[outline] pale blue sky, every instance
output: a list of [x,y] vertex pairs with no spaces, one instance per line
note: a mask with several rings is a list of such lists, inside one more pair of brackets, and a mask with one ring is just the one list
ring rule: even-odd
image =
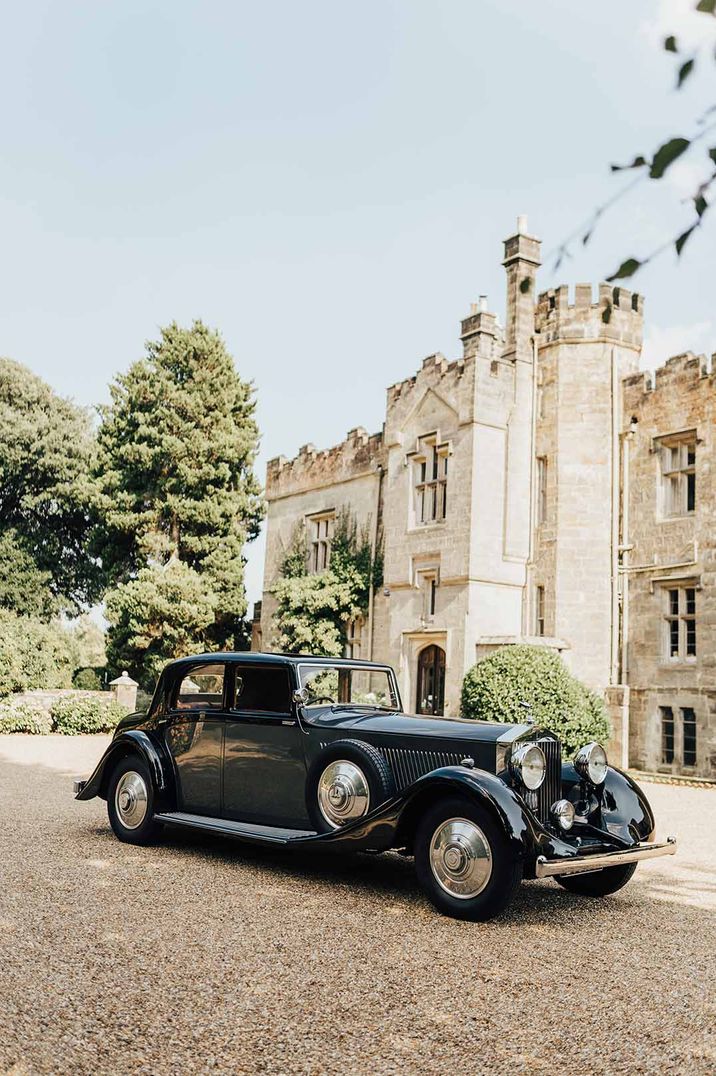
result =
[[[381,428],[385,386],[414,372],[424,356],[439,349],[451,358],[459,354],[458,321],[481,292],[503,313],[501,242],[522,212],[549,251],[616,187],[607,167],[682,130],[711,98],[704,73],[677,95],[673,91],[673,62],[657,44],[668,28],[692,37],[708,20],[683,21],[684,0],[602,0],[598,4],[565,0],[338,0],[31,2],[3,4],[1,177],[0,352],[25,363],[61,392],[86,405],[106,400],[108,380],[135,360],[162,323],[199,317],[222,331],[242,375],[256,382],[262,435],[261,476],[269,456],[294,453],[306,441],[329,446],[354,425]],[[670,253],[638,277],[636,287],[646,295],[650,362],[687,348],[715,350],[714,221],[692,240],[677,271]],[[686,163],[658,188],[641,190],[609,218],[592,246],[561,268],[560,280],[598,280],[623,256],[645,253],[690,216],[679,204],[697,173]],[[249,599],[260,597],[262,550],[258,542],[249,554]],[[539,287],[556,282],[547,265]]]

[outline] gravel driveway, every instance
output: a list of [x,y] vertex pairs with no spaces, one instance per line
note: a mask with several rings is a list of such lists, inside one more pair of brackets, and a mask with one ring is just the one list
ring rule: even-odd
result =
[[660,832],[680,835],[680,855],[641,865],[630,887],[598,903],[569,894],[550,881],[525,883],[508,915],[489,924],[460,923],[437,915],[416,888],[411,862],[392,854],[377,856],[299,855],[192,836],[172,835],[154,849],[119,844],[108,827],[104,801],[74,802],[67,774],[87,772],[103,747],[105,737],[0,737],[1,884],[0,889],[0,1072],[24,1073],[343,1073],[347,1076],[380,1073],[713,1073],[716,1068],[716,791],[649,784]]

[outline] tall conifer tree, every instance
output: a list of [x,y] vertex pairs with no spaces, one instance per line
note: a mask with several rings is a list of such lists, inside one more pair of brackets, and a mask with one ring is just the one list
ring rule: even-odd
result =
[[[177,562],[197,576],[214,610],[214,617],[194,642],[211,646],[232,646],[246,613],[243,546],[257,536],[263,513],[261,492],[253,467],[259,441],[252,385],[241,379],[220,335],[197,320],[188,330],[174,323],[161,330],[160,340],[146,344],[146,354],[110,385],[111,404],[101,410],[96,467],[98,514],[102,520],[97,545],[109,585],[117,588],[141,577],[145,588],[149,583],[148,567],[155,575]],[[121,619],[124,647],[136,655],[138,649],[129,638],[120,598],[108,597],[108,606],[118,623]],[[118,661],[122,658],[110,637],[110,651]],[[143,636],[142,624],[137,624],[137,639]],[[186,583],[195,592],[197,579]]]

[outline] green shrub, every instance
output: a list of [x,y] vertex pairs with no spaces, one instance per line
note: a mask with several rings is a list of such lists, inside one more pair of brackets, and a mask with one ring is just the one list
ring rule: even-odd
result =
[[107,703],[96,697],[80,697],[74,698],[68,697],[63,698],[54,703],[50,712],[54,731],[67,735],[94,734],[114,731],[118,721],[128,713],[127,709],[116,703]]
[[467,718],[511,722],[525,721],[525,710],[519,705],[523,701],[530,703],[536,727],[554,732],[559,737],[567,751],[575,751],[585,743],[594,740],[604,743],[609,737],[610,731],[605,703],[571,674],[557,653],[546,648],[527,645],[502,647],[472,667],[463,680],[461,700],[461,715]]
[[95,691],[102,689],[102,680],[100,672],[97,668],[91,667],[84,667],[76,670],[72,678],[72,686],[78,690]]
[[13,733],[47,734],[52,730],[52,720],[48,712],[40,707],[24,703],[12,704],[11,703],[0,704],[0,734]]

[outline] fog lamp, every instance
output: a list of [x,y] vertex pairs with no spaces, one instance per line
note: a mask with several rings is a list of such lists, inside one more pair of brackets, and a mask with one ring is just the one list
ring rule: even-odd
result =
[[581,748],[574,759],[574,766],[581,777],[588,780],[595,785],[602,784],[605,780],[608,766],[607,757],[603,747],[596,742],[592,742]]
[[575,809],[573,804],[567,800],[563,799],[554,803],[550,810],[551,816],[561,829],[566,831],[572,828],[575,816]]

